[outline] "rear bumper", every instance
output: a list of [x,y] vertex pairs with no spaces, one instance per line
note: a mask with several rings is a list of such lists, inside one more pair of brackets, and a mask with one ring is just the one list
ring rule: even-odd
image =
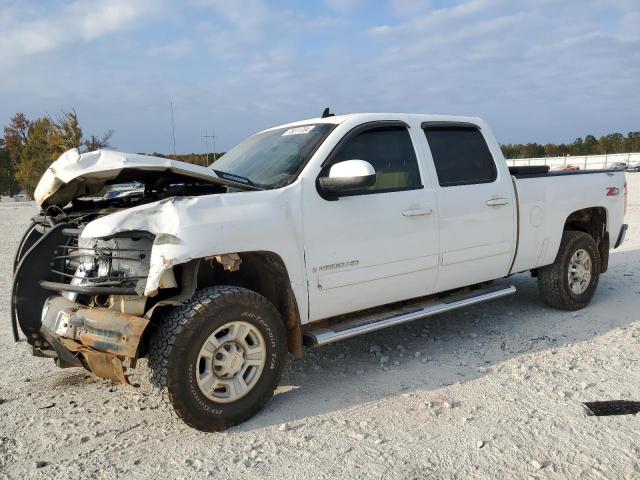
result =
[[62,297],[53,297],[46,302],[42,314],[42,323],[40,331],[51,347],[57,353],[58,363],[61,367],[86,365],[97,376],[127,384],[122,362],[127,358],[133,360],[137,358],[139,343],[143,332],[149,322],[146,318],[123,314],[114,310],[103,308],[88,308]]
[[619,247],[624,241],[628,227],[628,225],[627,224],[623,224],[620,230],[618,237],[614,246],[614,249]]

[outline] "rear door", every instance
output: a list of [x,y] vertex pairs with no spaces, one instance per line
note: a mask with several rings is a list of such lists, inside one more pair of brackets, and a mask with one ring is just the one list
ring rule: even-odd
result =
[[423,128],[436,171],[438,186],[436,193],[439,213],[441,257],[439,273],[435,290],[441,291],[502,277],[508,274],[514,254],[515,244],[515,207],[514,191],[508,171],[496,162],[480,128],[473,124],[423,123]]
[[389,121],[362,125],[347,134],[332,152],[330,164],[353,159],[366,160],[374,166],[377,176],[376,184],[333,201],[322,198],[315,188],[305,191],[303,198],[305,254],[309,292],[310,321],[432,293],[436,281],[439,254],[436,201],[434,189],[427,185],[419,164],[414,143],[424,143],[420,129],[411,129],[403,122]]

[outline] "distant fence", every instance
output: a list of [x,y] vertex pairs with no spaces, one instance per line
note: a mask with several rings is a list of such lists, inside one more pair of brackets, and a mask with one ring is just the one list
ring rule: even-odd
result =
[[517,159],[507,159],[508,165],[512,166],[535,165],[548,165],[551,167],[561,167],[569,165],[577,166],[581,169],[598,169],[607,168],[616,163],[622,162],[627,164],[640,162],[640,153],[622,153],[620,154],[609,154],[597,155],[575,156],[553,157]]

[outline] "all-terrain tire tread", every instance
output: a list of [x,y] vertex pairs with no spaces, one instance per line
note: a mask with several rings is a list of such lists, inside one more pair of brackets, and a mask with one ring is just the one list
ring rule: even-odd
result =
[[[189,325],[195,316],[205,311],[211,303],[216,302],[218,307],[222,307],[227,302],[232,305],[248,298],[259,307],[270,310],[276,318],[280,318],[279,312],[266,298],[253,291],[237,286],[222,285],[202,289],[196,292],[190,301],[184,305],[172,307],[164,311],[160,322],[150,341],[148,355],[148,361],[150,372],[150,382],[160,393],[164,402],[173,416],[176,416],[189,425],[200,430],[211,431],[221,431],[245,421],[258,413],[272,396],[281,378],[285,362],[281,361],[277,363],[276,379],[272,389],[265,391],[261,397],[257,399],[251,408],[222,424],[203,424],[189,414],[189,409],[172,395],[168,378],[168,361],[178,337]],[[282,335],[285,335],[284,325],[282,325]]]
[[[597,285],[600,266],[600,260],[598,250],[594,240],[589,234],[580,231],[566,230],[563,235],[559,249],[554,263],[538,270],[538,285],[540,293],[546,303],[555,308],[572,311],[583,308],[589,303]],[[572,254],[574,244],[580,241],[585,241],[592,244],[591,252],[593,273],[595,279],[587,301],[580,302],[573,298],[565,286],[564,278],[567,274],[566,269],[564,268],[566,257]]]

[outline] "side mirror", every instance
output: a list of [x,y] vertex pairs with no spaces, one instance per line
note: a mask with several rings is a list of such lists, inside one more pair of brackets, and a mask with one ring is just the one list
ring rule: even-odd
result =
[[356,159],[339,162],[331,166],[328,175],[319,178],[319,185],[324,193],[332,194],[336,194],[373,186],[376,181],[376,173],[374,167],[367,161]]

